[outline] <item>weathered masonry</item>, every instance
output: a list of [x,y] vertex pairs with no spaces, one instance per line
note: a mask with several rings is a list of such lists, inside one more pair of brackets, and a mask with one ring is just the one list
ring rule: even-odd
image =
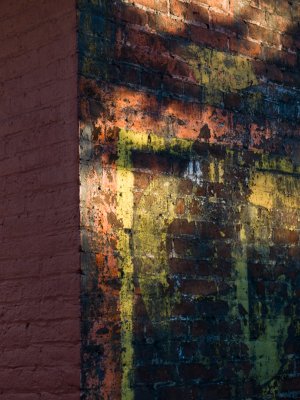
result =
[[1,297],[1,338],[0,397],[6,400],[99,400],[277,400],[300,399],[300,0],[43,0],[14,0],[0,6],[1,34],[2,144],[0,150],[2,200],[0,273]]

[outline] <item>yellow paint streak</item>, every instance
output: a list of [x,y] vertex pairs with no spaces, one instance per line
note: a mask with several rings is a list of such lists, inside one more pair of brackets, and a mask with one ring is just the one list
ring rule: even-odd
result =
[[[133,361],[134,357],[133,342],[133,325],[134,295],[133,276],[134,270],[130,248],[130,237],[128,233],[133,229],[133,221],[134,209],[133,192],[134,180],[131,157],[132,150],[149,151],[154,152],[167,151],[171,154],[190,152],[193,142],[188,140],[173,138],[167,140],[157,135],[121,130],[119,133],[117,171],[117,216],[121,225],[118,236],[118,249],[120,257],[120,268],[122,272],[122,282],[120,294],[121,333],[122,349],[122,400],[133,400],[134,394],[132,383],[133,377]],[[157,315],[162,317],[170,314],[171,302],[176,301],[176,294],[172,301],[164,294],[160,292],[168,289],[167,274],[167,256],[166,249],[158,250],[160,245],[165,247],[166,241],[166,228],[174,216],[174,209],[177,181],[171,181],[161,177],[150,187],[158,192],[156,198],[157,204],[145,213],[142,200],[136,214],[141,216],[141,222],[136,226],[137,231],[134,236],[135,240],[135,253],[139,252],[142,247],[147,263],[152,273],[152,280],[148,273],[139,275],[140,285],[146,306],[151,317],[155,318],[155,308],[161,304]],[[155,289],[151,286],[154,281],[159,283]],[[145,203],[147,197],[147,192],[143,197]],[[159,213],[165,216],[163,218],[159,217]],[[161,266],[156,270],[155,265]],[[154,293],[153,289],[159,291]]]
[[[274,377],[281,367],[281,360],[284,350],[284,343],[287,336],[287,332],[290,322],[289,318],[284,315],[284,308],[279,314],[273,315],[273,311],[269,310],[269,319],[263,329],[261,326],[261,332],[258,338],[253,340],[250,335],[250,327],[249,314],[250,310],[249,301],[247,248],[249,241],[249,235],[246,231],[245,226],[242,226],[240,237],[240,246],[235,249],[233,253],[233,257],[235,261],[236,277],[236,302],[242,306],[245,314],[245,319],[242,323],[243,337],[246,345],[248,346],[250,359],[254,362],[254,367],[251,373],[260,384],[264,384]],[[267,263],[269,254],[269,234],[268,230],[264,236],[263,231],[263,227],[269,223],[263,218],[260,220],[256,209],[249,205],[248,208],[248,223],[250,226],[248,229],[254,237],[256,250],[261,254],[263,263]],[[258,302],[254,311],[259,322],[262,318],[261,311],[261,303]],[[280,337],[282,341],[282,346],[278,346],[278,341]]]
[[[236,250],[233,254],[233,259],[235,260],[236,280],[235,279],[236,287],[236,296],[238,300],[238,303],[240,303],[247,314],[249,313],[248,287],[248,278],[247,267],[246,250],[244,246],[238,251]],[[246,336],[246,343],[249,339],[249,334],[248,330],[244,332]],[[237,312],[235,309],[235,314]]]
[[[201,48],[195,45],[190,45],[187,49],[187,60],[190,65],[195,77],[196,81],[207,89],[206,100],[213,103],[220,100],[221,92],[236,92],[259,83],[254,72],[251,61],[239,55],[234,55],[208,48]],[[253,102],[257,99],[253,98]]]
[[273,174],[269,172],[253,172],[251,179],[251,184],[250,188],[252,192],[248,200],[254,205],[266,208],[268,210],[275,208],[280,208],[284,207],[289,208],[300,208],[300,202],[299,194],[300,186],[300,181],[293,176],[280,174]]
[[[244,338],[249,349],[250,357],[255,361],[252,373],[259,384],[268,383],[277,373],[281,367],[281,360],[284,353],[284,344],[288,334],[288,329],[292,318],[284,314],[284,303],[280,311],[268,310],[265,326],[259,325],[259,321],[262,317],[261,303],[257,302],[256,307],[253,311],[258,317],[258,329],[262,331],[257,339],[251,341],[248,315],[249,310],[247,266],[247,247],[252,244],[260,256],[260,261],[265,265],[269,265],[269,252],[273,226],[272,213],[278,209],[287,209],[300,208],[299,194],[300,186],[299,177],[289,174],[295,170],[288,160],[271,158],[262,155],[261,159],[256,166],[264,170],[259,172],[255,167],[251,171],[249,184],[250,194],[248,199],[249,203],[241,218],[242,227],[240,234],[240,245],[236,247],[233,253],[236,269],[237,302],[242,305],[246,313],[246,322],[242,325]],[[281,221],[285,228],[292,228],[291,222]],[[277,278],[285,280],[284,276]]]
[[171,317],[171,311],[173,306],[177,301],[177,296],[168,292],[169,288],[168,276],[169,272],[169,256],[166,249],[167,237],[167,229],[176,216],[175,212],[176,202],[178,195],[178,189],[179,179],[160,175],[153,180],[145,191],[138,205],[135,213],[134,228],[134,252],[135,256],[140,262],[140,267],[138,271],[138,277],[141,290],[146,308],[151,321],[161,324],[163,328],[167,328],[164,324],[167,317]]
[[210,161],[209,166],[209,179],[211,182],[218,183],[224,183],[224,161],[222,160],[214,159]]
[[[272,222],[271,212],[275,209],[300,209],[299,193],[300,185],[299,178],[289,174],[294,172],[294,168],[290,161],[282,158],[268,158],[263,155],[259,166],[265,170],[271,170],[262,172],[252,172],[250,179],[250,186],[251,194],[248,199],[252,205],[251,208],[264,207],[267,211],[260,213],[260,218],[257,213],[256,218],[250,219],[250,228],[254,233],[254,237],[260,252],[265,254],[265,262],[268,262],[269,241],[271,236]],[[271,317],[266,325],[263,333],[258,340],[250,342],[251,354],[255,356],[256,361],[254,374],[261,383],[265,383],[275,376],[281,366],[281,359],[284,353],[284,343],[288,334],[288,328],[292,319],[284,314],[284,306],[280,312],[273,316],[273,310],[268,310]],[[292,228],[291,224],[283,222],[284,228]],[[282,342],[278,346],[278,340]]]
[[[122,284],[120,294],[120,308],[121,326],[122,356],[121,360],[122,364],[122,375],[121,396],[122,400],[134,400],[134,394],[132,387],[133,371],[133,361],[134,355],[132,342],[133,340],[133,310],[134,298],[133,275],[133,267],[130,250],[130,238],[127,232],[131,229],[133,218],[133,190],[134,178],[130,168],[130,154],[121,136],[118,149],[119,162],[117,166],[117,217],[121,224],[118,235],[118,247],[120,258],[120,268],[122,271]],[[127,164],[127,168],[123,168]]]
[[133,186],[133,173],[129,170],[117,169],[117,219],[122,222],[122,227],[119,231],[118,238],[118,248],[121,260],[122,278],[122,284],[120,294],[120,313],[122,328],[121,334],[122,348],[122,369],[123,369],[121,390],[122,394],[122,399],[127,400],[133,400],[134,396],[131,383],[133,376],[133,357],[134,357],[132,344],[133,336],[133,302],[134,298],[133,275],[133,267],[130,250],[129,236],[125,230],[130,229],[132,225],[133,201],[133,196],[132,192]]
[[125,130],[121,130],[119,134],[119,156],[117,164],[119,168],[126,168],[132,166],[131,161],[131,154],[132,150],[145,151],[154,153],[163,151],[169,154],[179,154],[191,151],[194,142],[191,140],[176,138],[166,138],[159,136],[154,133],[143,133]]
[[[122,344],[123,351],[122,358],[123,371],[122,386],[122,399],[131,400],[134,396],[131,383],[133,375],[133,272],[130,245],[132,245],[135,258],[138,262],[136,270],[145,306],[152,322],[160,324],[160,329],[171,314],[172,308],[180,298],[178,293],[170,293],[168,280],[169,266],[168,261],[169,255],[166,248],[168,226],[175,217],[175,209],[178,198],[178,186],[181,179],[161,174],[154,178],[144,192],[134,211],[133,198],[134,177],[132,172],[131,151],[136,150],[155,153],[164,151],[170,154],[179,154],[192,152],[193,141],[172,138],[166,139],[154,134],[138,133],[122,130],[119,135],[117,171],[118,218],[122,226],[120,230],[118,247],[120,255],[120,267],[123,272],[121,296]],[[238,303],[244,308],[245,316],[242,324],[243,330],[243,337],[249,349],[249,353],[254,362],[253,375],[259,384],[264,384],[274,377],[281,366],[281,360],[284,350],[284,345],[291,319],[284,315],[284,308],[279,311],[269,310],[265,326],[261,325],[261,332],[257,340],[251,339],[249,315],[248,263],[247,256],[248,246],[252,245],[260,255],[260,261],[268,266],[270,240],[272,233],[272,212],[278,208],[300,208],[298,196],[300,189],[299,179],[290,173],[298,172],[287,159],[262,156],[250,172],[248,205],[242,210],[240,238],[233,250],[236,272],[236,295],[226,295],[228,301],[232,303],[232,311],[235,318],[239,316]],[[209,162],[208,177],[211,182],[223,183],[225,166],[231,165],[233,160],[233,152],[228,150],[225,162],[211,158]],[[255,311],[262,320],[262,304],[257,302]],[[132,231],[132,243],[127,230]],[[191,222],[192,216],[187,214],[186,218]]]

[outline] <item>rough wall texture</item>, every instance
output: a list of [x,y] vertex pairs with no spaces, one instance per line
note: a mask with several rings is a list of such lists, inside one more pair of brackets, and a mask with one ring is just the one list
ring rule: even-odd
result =
[[129,1],[79,0],[79,19],[81,151],[82,281],[82,399],[200,399],[300,399],[300,320],[299,285],[300,251],[299,244],[300,190],[299,93],[299,1],[263,0],[145,0]]
[[72,400],[79,398],[80,362],[80,332],[79,269],[80,265],[79,242],[78,138],[77,97],[76,5],[74,0],[5,0],[0,2],[0,118],[1,122],[0,167],[0,210],[0,233],[1,241],[0,264],[0,398],[4,400]]

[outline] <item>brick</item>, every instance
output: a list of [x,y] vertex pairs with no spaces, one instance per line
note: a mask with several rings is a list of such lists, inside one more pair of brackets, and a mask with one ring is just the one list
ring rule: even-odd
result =
[[217,287],[216,283],[212,281],[200,280],[185,280],[184,282],[183,280],[181,287],[181,291],[186,294],[205,296],[213,295],[213,294],[217,293]]
[[294,377],[296,378],[289,378],[283,383],[282,388],[283,391],[299,391],[300,389],[300,381],[299,377]]
[[270,29],[266,29],[257,25],[249,23],[248,26],[248,33],[250,38],[260,41],[262,43],[267,43],[271,45],[279,46],[281,43],[281,35],[278,33]]
[[187,322],[183,321],[171,321],[170,326],[172,333],[175,337],[186,337],[188,334],[188,326]]
[[262,52],[260,44],[244,39],[230,38],[229,41],[229,46],[230,50],[237,53],[255,58],[261,56],[261,52]]
[[183,398],[189,398],[186,396],[190,396],[191,389],[189,388],[172,386],[170,387],[163,387],[159,389],[158,394],[158,399],[161,400],[168,398],[171,398],[175,400],[180,400]]
[[45,344],[41,345],[29,346],[25,348],[17,348],[5,349],[1,354],[2,360],[1,367],[27,367],[32,365],[32,360],[34,359],[36,363],[44,367],[55,366],[71,366],[79,363],[79,353],[71,353],[71,345],[67,344],[60,343],[53,345],[49,345]]
[[191,364],[183,364],[179,366],[180,375],[185,382],[196,379],[201,381],[204,382],[208,382],[215,378],[216,376],[217,371],[214,372],[212,369],[208,369],[208,368],[201,364],[189,363]]
[[[0,397],[7,399],[25,400],[39,398],[73,398],[79,396],[80,346],[79,311],[79,241],[78,174],[77,97],[76,12],[74,2],[67,0],[60,4],[56,0],[50,2],[28,1],[11,1],[3,6],[1,12],[1,54],[0,67],[3,80],[1,109],[3,156],[1,151],[1,173],[4,186],[1,196],[1,215],[5,215],[0,236],[3,247],[0,264],[1,286],[1,340]],[[70,183],[63,187],[47,186],[50,180],[62,175]],[[60,243],[63,257],[51,247],[51,243]],[[48,257],[44,252],[48,246]],[[48,322],[37,322],[40,318]],[[51,236],[45,237],[46,231]]]
[[168,4],[167,0],[158,1],[156,0],[139,0],[135,2],[135,4],[144,6],[153,10],[165,13],[168,11]]
[[45,392],[53,391],[54,393],[58,391],[60,387],[64,387],[64,390],[68,390],[72,391],[76,386],[78,378],[78,372],[76,369],[66,368],[59,368],[53,367],[43,368],[36,370],[32,367],[31,368],[13,369],[8,369],[4,371],[0,368],[1,375],[6,378],[2,384],[2,390],[9,390],[10,386],[10,383],[17,374],[18,378],[18,389],[19,393],[26,390],[28,387],[28,381],[32,381],[31,391],[34,390],[35,391],[39,390],[39,386],[43,381],[43,387]]
[[269,15],[264,8],[260,9],[252,6],[248,6],[243,8],[241,15],[242,18],[247,21],[254,21],[258,25],[266,26],[268,25],[267,20]]
[[213,250],[211,246],[204,242],[200,243],[198,239],[177,238],[173,240],[174,246],[174,250],[176,254],[180,257],[185,257],[185,256],[198,259],[202,259],[208,257],[209,257],[213,254]]
[[[227,11],[229,10],[229,1],[227,0],[214,1],[212,0],[201,0],[202,5],[203,4],[206,4],[207,6],[216,8],[220,10]],[[192,3],[198,3],[198,0],[192,0]]]
[[175,373],[175,368],[171,367],[167,365],[158,365],[150,368],[148,367],[137,367],[136,371],[135,371],[137,382],[141,382],[140,381],[148,383],[163,382],[165,382],[172,381]]
[[274,243],[279,244],[297,244],[299,241],[299,233],[295,231],[283,229],[275,229],[273,232],[273,237]]
[[198,44],[205,45],[215,48],[218,50],[227,50],[228,48],[228,40],[227,36],[223,33],[214,31],[200,27],[200,26],[199,26],[194,25],[190,26],[190,37],[193,42]]
[[150,15],[152,15],[144,11],[144,10],[131,7],[122,4],[118,4],[117,8],[112,8],[115,12],[115,18],[127,23],[135,25],[144,26],[148,24]]
[[202,388],[203,398],[203,399],[208,400],[215,398],[224,399],[230,399],[231,397],[231,390],[229,386],[225,384],[220,384],[218,385],[210,385]]
[[[190,235],[194,235],[197,233],[196,228],[195,222],[192,221],[190,222],[184,219],[175,219],[170,225],[167,231],[171,234],[180,235],[178,234]],[[181,200],[179,204],[177,204],[177,208],[179,208],[179,211],[184,211],[184,209],[182,203],[182,199],[179,200]],[[180,212],[181,215],[184,212]]]
[[181,302],[175,305],[173,310],[173,314],[176,316],[186,317],[188,316],[192,317],[196,312],[197,307],[196,306],[192,301],[181,301]]
[[207,8],[205,8],[197,4],[180,2],[180,0],[170,0],[170,10],[171,14],[175,15],[178,17],[188,21],[188,22],[202,25],[208,27],[209,21],[209,16]]

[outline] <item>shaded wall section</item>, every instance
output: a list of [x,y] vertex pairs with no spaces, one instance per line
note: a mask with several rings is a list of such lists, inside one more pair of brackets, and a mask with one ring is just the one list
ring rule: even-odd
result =
[[80,0],[78,4],[79,30],[80,155],[82,270],[82,399],[236,399],[296,399],[300,398],[299,319],[299,149],[299,26],[300,10],[298,1],[283,2],[272,0],[241,1],[151,0],[124,1]]
[[0,169],[1,200],[0,235],[1,239],[0,272],[0,398],[4,400],[69,400],[79,398],[80,360],[79,354],[80,342],[79,320],[80,316],[79,293],[79,222],[77,93],[76,6],[73,0],[14,0],[1,2],[0,7],[0,118],[1,122]]

